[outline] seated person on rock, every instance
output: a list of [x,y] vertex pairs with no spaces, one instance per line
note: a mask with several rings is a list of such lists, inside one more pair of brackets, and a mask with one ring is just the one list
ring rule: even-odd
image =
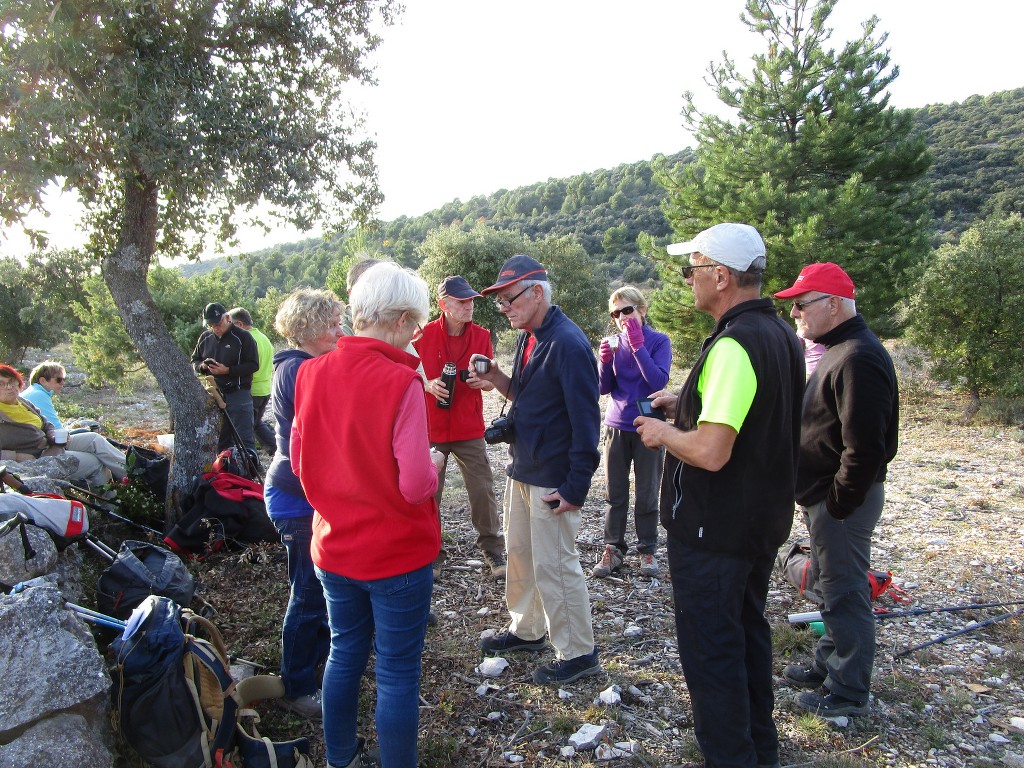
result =
[[109,483],[112,475],[118,482],[125,477],[125,456],[97,433],[87,432],[68,437],[66,430],[61,430],[66,441],[61,444],[57,444],[57,430],[33,404],[18,395],[24,384],[23,376],[15,368],[0,364],[0,459],[22,462],[45,456],[58,456],[66,453],[78,459],[79,468],[70,478],[76,481],[87,481],[92,487]]
[[63,423],[56,411],[53,402],[54,398],[62,392],[67,373],[65,369],[58,361],[48,360],[34,367],[29,375],[29,385],[19,396],[36,406],[45,419],[56,429],[70,428],[70,438],[67,446],[69,450],[96,454],[102,464],[110,469],[115,479],[119,480],[125,476],[125,454],[101,436],[76,427],[74,422],[67,425]]

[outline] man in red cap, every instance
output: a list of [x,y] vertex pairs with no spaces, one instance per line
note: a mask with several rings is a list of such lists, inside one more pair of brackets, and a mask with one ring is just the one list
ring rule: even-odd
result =
[[828,692],[806,691],[796,697],[797,706],[825,716],[855,715],[868,713],[876,628],[866,573],[870,564],[871,537],[882,512],[887,465],[897,453],[898,393],[896,376],[890,356],[856,309],[854,284],[846,272],[833,262],[807,265],[791,288],[775,293],[776,298],[793,300],[792,317],[800,321],[807,337],[824,345],[826,349],[808,382],[803,400],[801,441],[795,495],[810,534],[812,562],[819,570],[824,602],[822,615],[826,633],[818,640],[812,665],[787,665],[783,675],[793,686]]
[[546,630],[558,658],[534,670],[533,680],[538,683],[569,683],[581,677],[598,674],[601,669],[594,638],[589,595],[576,544],[583,506],[600,459],[598,448],[600,424],[598,373],[593,350],[584,333],[551,300],[551,289],[544,266],[527,255],[515,254],[503,264],[496,283],[482,292],[495,295],[497,308],[519,332],[511,376],[492,364],[489,371],[475,374],[496,386],[512,404],[509,417],[513,425],[504,440],[511,443],[504,503],[507,553],[506,600],[511,617],[510,629],[481,640],[484,653],[544,649]]
[[[483,438],[484,430],[482,390],[490,390],[494,386],[482,379],[457,376],[450,392],[441,377],[445,363],[453,363],[457,371],[468,372],[471,368],[470,357],[475,354],[491,359],[494,355],[489,331],[473,322],[474,299],[480,296],[462,276],[448,276],[438,284],[438,304],[442,315],[424,326],[421,337],[412,343],[421,359],[426,380],[425,387],[430,443],[443,454],[446,468],[449,455],[454,455],[467,489],[472,522],[478,534],[477,545],[495,578],[504,578],[506,570],[503,533],[498,515],[493,485],[494,481]],[[435,497],[440,509],[445,468]]]
[[791,531],[800,422],[799,401],[804,384],[803,354],[798,338],[767,297],[761,298],[761,281],[766,262],[765,246],[755,227],[731,222],[714,225],[687,242],[668,245],[669,255],[689,255],[689,263],[680,270],[693,293],[695,307],[717,321],[678,396],[660,390],[652,403],[674,421],[639,417],[633,422],[646,447],[667,449],[660,510],[667,537],[667,551],[673,591],[678,651],[693,709],[695,735],[707,766],[779,767],[778,733],[774,721],[771,630],[764,611],[776,553]]

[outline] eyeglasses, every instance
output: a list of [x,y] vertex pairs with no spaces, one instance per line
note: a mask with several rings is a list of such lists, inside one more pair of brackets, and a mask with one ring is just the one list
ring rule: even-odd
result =
[[709,263],[711,264],[687,265],[683,266],[681,270],[684,279],[690,279],[694,271],[699,268],[716,267],[721,265],[717,263]]
[[831,298],[833,295],[825,295],[820,297],[810,300],[802,302],[798,302],[794,301],[793,305],[796,310],[802,313],[808,305],[827,299]]
[[416,330],[411,339],[411,342],[419,341],[423,335],[423,328],[417,321],[416,323],[417,330]]
[[16,380],[9,380],[5,381],[0,381],[0,389],[13,389],[17,390],[21,388],[19,384]]
[[65,379],[63,378],[65,377],[54,377],[50,380],[57,382],[55,383],[63,383]]
[[494,303],[498,311],[510,309],[512,303],[532,287],[533,286],[528,286],[511,298],[506,300],[504,299],[496,299]]
[[618,319],[622,315],[630,315],[639,307],[636,305],[631,305],[614,310],[610,311],[610,316],[614,319]]

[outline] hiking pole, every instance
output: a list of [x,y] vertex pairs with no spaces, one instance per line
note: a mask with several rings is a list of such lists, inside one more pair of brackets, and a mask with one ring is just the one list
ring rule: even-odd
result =
[[228,412],[226,403],[212,376],[207,378],[206,389],[225,419],[236,446],[242,457],[242,463],[250,478],[256,480],[262,484],[264,479],[258,460],[254,453],[250,454],[248,447],[244,444]]
[[[872,612],[877,620],[883,619],[915,616],[947,612],[957,612],[987,608],[1024,605],[1024,601],[1006,601],[1002,602],[982,603],[949,607],[911,609],[892,611],[876,609]],[[804,613],[790,614],[788,620],[790,624],[798,624],[822,621],[821,611],[813,611]]]
[[1024,606],[1016,610],[975,624],[950,633],[945,634],[924,643],[907,648],[893,655],[894,659],[902,658],[913,652],[947,640],[1005,620],[1024,613]]
[[107,561],[112,563],[116,558],[116,552],[104,543],[89,533],[83,535],[82,542]]
[[152,533],[162,540],[164,533],[146,525],[114,512],[96,501],[108,504],[112,501],[88,491],[69,484],[65,489],[65,494],[70,491],[70,495],[89,508],[104,513],[117,520],[135,527],[146,532]]
[[67,608],[78,615],[82,620],[102,626],[114,629],[124,630],[128,623],[70,602],[65,603]]

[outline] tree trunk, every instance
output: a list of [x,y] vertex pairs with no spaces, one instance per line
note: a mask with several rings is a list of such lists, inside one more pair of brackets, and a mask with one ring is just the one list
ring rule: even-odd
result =
[[103,259],[102,268],[103,276],[130,338],[159,384],[168,403],[175,426],[175,441],[165,511],[166,528],[170,528],[180,515],[183,497],[214,456],[219,430],[219,413],[200,384],[187,357],[172,339],[149,292],[147,276],[156,241],[158,206],[156,184],[140,175],[125,182],[122,226],[114,251]]

